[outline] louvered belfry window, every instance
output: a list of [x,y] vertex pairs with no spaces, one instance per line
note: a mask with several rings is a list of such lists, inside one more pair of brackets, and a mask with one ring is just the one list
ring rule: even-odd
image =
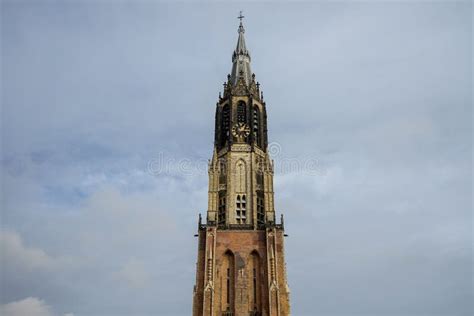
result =
[[260,135],[260,111],[258,107],[259,106],[254,106],[253,115],[253,131],[255,139],[255,143],[259,146],[261,147],[260,140],[261,142]]
[[220,191],[222,192],[219,192],[218,214],[218,224],[221,225],[225,225],[226,223],[226,195],[225,191]]
[[257,192],[257,224],[260,226],[265,224],[264,201],[263,192]]
[[222,110],[221,121],[221,138],[220,140],[221,146],[224,146],[227,140],[229,135],[230,118],[229,111],[229,107],[227,103],[223,108]]

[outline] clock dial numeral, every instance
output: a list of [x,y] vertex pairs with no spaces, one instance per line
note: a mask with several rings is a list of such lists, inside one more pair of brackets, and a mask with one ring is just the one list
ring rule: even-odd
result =
[[239,138],[243,138],[247,137],[250,133],[250,128],[244,123],[238,123],[234,125],[232,129],[232,133],[235,137]]

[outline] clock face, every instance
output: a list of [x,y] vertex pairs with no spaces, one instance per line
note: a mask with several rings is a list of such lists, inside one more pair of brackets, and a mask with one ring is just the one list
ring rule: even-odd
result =
[[250,133],[250,128],[244,123],[238,123],[234,125],[232,129],[232,133],[235,137],[242,138],[247,137]]

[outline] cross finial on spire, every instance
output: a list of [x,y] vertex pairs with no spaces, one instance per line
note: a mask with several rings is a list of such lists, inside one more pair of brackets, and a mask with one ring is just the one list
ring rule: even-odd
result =
[[243,26],[242,21],[244,17],[242,13],[242,12],[241,10],[238,17],[237,17],[240,21],[239,27],[238,30],[239,33],[244,33],[245,31]]
[[240,11],[239,16],[237,17],[240,21],[241,25],[242,23],[242,19],[245,17],[241,14],[244,12]]

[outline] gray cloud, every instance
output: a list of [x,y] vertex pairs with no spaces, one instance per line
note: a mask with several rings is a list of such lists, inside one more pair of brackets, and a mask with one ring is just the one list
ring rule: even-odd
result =
[[[41,3],[3,1],[2,6],[2,208],[1,311],[30,307],[47,315],[190,315],[197,249],[194,237],[198,212],[205,213],[207,198],[207,174],[200,169],[182,169],[183,158],[197,166],[212,154],[214,104],[231,65],[230,61],[237,34],[236,12],[244,9],[247,42],[251,51],[253,68],[263,88],[269,113],[270,141],[277,142],[282,151],[274,156],[277,167],[289,162],[317,161],[316,169],[282,169],[275,175],[276,207],[285,214],[288,235],[286,249],[293,315],[472,315],[472,6],[470,2],[415,2],[357,3],[353,2],[222,4],[98,2]],[[150,173],[149,165],[163,154],[170,159],[168,172]]]

